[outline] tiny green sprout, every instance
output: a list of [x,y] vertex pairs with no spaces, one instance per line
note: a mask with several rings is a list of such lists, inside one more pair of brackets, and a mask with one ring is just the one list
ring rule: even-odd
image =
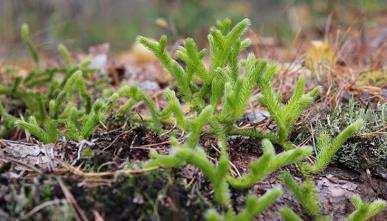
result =
[[71,58],[71,53],[69,51],[63,44],[59,44],[58,47],[58,51],[62,59],[64,64],[68,66],[71,66],[73,63],[72,56]]
[[93,151],[90,147],[87,147],[83,149],[81,155],[81,157],[85,159],[88,158],[92,158],[94,156],[94,152]]
[[27,47],[29,52],[35,63],[37,67],[38,69],[39,67],[40,60],[39,55],[36,49],[36,48],[30,38],[30,32],[29,27],[27,23],[24,23],[21,27],[21,37],[24,43]]

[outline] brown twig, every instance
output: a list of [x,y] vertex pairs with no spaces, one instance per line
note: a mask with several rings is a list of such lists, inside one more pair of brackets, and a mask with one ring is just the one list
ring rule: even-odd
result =
[[169,141],[168,139],[168,141],[164,141],[159,143],[149,144],[138,146],[132,146],[131,149],[149,149],[149,147],[159,146],[162,145],[171,143]]
[[76,214],[77,221],[86,221],[88,220],[84,212],[79,206],[75,198],[70,191],[63,182],[60,177],[57,177],[57,180],[64,194],[67,201],[73,208]]
[[116,143],[120,137],[130,132],[131,131],[125,131],[123,132],[116,136],[116,137],[108,146],[103,149],[103,151],[107,150],[108,149]]
[[143,174],[144,173],[157,169],[155,166],[155,168],[143,169],[123,169],[114,171],[100,172],[84,172],[78,168],[77,168],[59,160],[58,161],[59,163],[70,172],[78,176],[79,176],[87,178],[92,178],[101,177],[99,178],[106,177],[114,177],[118,174],[135,175]]

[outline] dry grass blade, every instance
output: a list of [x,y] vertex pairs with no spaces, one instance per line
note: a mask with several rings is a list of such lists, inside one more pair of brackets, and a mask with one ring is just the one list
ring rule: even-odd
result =
[[21,217],[21,220],[27,220],[31,219],[32,216],[41,210],[47,207],[58,205],[66,202],[63,200],[57,199],[53,199],[55,200],[47,201],[35,207],[26,214]]
[[69,204],[74,209],[76,216],[77,221],[86,221],[88,220],[84,212],[79,206],[76,200],[72,194],[66,186],[61,179],[62,178],[57,177],[57,180],[64,194],[66,199]]

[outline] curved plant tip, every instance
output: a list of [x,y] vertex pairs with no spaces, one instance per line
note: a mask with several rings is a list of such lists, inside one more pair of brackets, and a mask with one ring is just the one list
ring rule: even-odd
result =
[[312,180],[307,180],[303,182],[300,183],[296,181],[294,177],[289,173],[291,172],[284,172],[282,175],[282,180],[288,189],[292,192],[294,196],[297,200],[310,216],[315,217],[313,218],[321,217],[322,210],[320,205],[318,193],[314,184]]
[[22,40],[26,45],[29,52],[35,63],[37,67],[38,68],[39,68],[39,64],[40,60],[39,55],[36,49],[36,48],[32,42],[30,38],[30,32],[29,27],[27,23],[23,23],[23,24],[21,27],[21,36]]
[[305,174],[312,173],[316,173],[324,171],[331,162],[334,156],[348,139],[353,136],[363,128],[364,123],[362,119],[358,119],[347,127],[341,132],[333,139],[329,135],[324,133],[319,136],[317,140],[317,145],[318,153],[316,157],[316,161],[313,165],[309,164],[302,164],[301,169]]
[[246,202],[246,206],[241,212],[237,214],[230,209],[224,214],[219,214],[215,209],[211,209],[206,212],[205,216],[206,220],[211,221],[252,221],[255,217],[261,213],[276,201],[280,197],[281,197],[283,193],[282,188],[276,187],[270,190],[269,190],[263,195],[259,198],[253,195],[248,195]]
[[30,34],[29,27],[27,23],[23,23],[21,27],[21,37],[24,42],[26,42],[30,41]]
[[64,64],[68,66],[69,66],[73,63],[72,59],[71,54],[67,48],[62,44],[59,44],[58,47],[58,51],[62,59]]
[[238,188],[246,188],[250,187],[260,181],[261,181],[270,174],[274,172],[282,167],[299,162],[309,156],[312,152],[312,147],[302,147],[296,148],[283,152],[279,154],[275,154],[274,146],[272,144],[267,138],[262,141],[263,150],[263,155],[249,165],[250,171],[246,174],[238,178],[228,177],[228,181],[233,187]]
[[356,195],[351,198],[352,203],[355,207],[355,211],[348,216],[346,220],[349,221],[364,221],[368,220],[382,211],[387,208],[387,202],[383,200],[379,199],[374,201],[370,203],[364,202],[361,200],[360,196]]

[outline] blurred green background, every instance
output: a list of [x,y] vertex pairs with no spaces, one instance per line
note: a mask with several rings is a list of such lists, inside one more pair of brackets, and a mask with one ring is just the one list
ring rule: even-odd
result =
[[297,33],[303,32],[312,34],[321,38],[328,15],[332,14],[334,19],[334,25],[346,26],[351,25],[373,25],[371,18],[386,12],[387,0],[291,0],[261,0],[257,1],[247,0],[236,1],[230,0],[137,0],[29,0],[0,0],[0,57],[18,55],[17,51],[22,48],[19,36],[19,28],[23,22],[27,22],[31,27],[31,31],[40,50],[53,51],[58,43],[63,43],[73,50],[85,50],[92,45],[109,42],[113,52],[126,51],[137,35],[142,34],[157,37],[164,32],[176,40],[188,36],[193,36],[200,40],[204,38],[207,31],[207,27],[214,24],[216,19],[227,17],[237,20],[243,17],[248,17],[252,20],[254,29],[263,35],[275,37],[280,42],[284,44],[291,41]]

